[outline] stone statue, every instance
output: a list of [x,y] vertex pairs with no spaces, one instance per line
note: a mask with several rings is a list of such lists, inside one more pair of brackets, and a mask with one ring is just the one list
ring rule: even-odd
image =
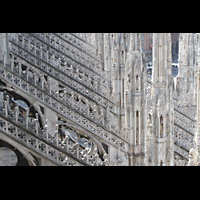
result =
[[190,149],[189,154],[189,159],[188,166],[197,166],[197,156],[198,158],[197,153],[198,155],[196,142],[194,139],[193,141],[193,148]]

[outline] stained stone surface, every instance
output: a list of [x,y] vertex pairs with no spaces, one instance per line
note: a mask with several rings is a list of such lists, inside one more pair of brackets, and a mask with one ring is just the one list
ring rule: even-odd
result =
[[18,160],[17,157],[17,156],[14,151],[13,151],[9,148],[5,147],[1,147],[0,150],[0,166],[14,166],[16,165]]

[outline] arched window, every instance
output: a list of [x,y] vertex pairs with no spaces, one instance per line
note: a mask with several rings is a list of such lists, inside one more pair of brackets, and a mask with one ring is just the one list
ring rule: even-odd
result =
[[178,54],[179,48],[179,40],[177,40],[176,43],[176,54]]

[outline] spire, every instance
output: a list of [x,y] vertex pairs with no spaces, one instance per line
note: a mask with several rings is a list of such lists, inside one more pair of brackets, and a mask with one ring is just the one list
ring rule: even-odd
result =
[[9,55],[8,40],[8,33],[0,33],[0,61],[1,59],[4,63],[8,63]]
[[169,159],[167,159],[167,152],[171,145],[173,145],[173,141],[171,139],[169,144],[165,141],[169,141],[169,137],[173,133],[166,127],[172,125],[172,123],[169,119],[171,116],[170,108],[172,99],[169,98],[170,90],[173,87],[169,87],[171,83],[169,80],[172,76],[170,68],[171,62],[171,38],[170,34],[166,33],[153,33],[153,70],[152,74],[153,78],[153,93],[152,106],[153,114],[152,116],[153,132],[155,132],[155,150],[156,148],[155,155],[155,165],[169,165],[169,161],[173,156],[173,151],[170,151]]

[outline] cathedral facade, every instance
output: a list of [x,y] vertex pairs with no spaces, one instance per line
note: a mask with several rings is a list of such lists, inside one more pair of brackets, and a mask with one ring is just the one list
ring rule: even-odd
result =
[[152,58],[152,76],[147,75],[145,55],[141,46],[141,33],[0,33],[0,165],[58,166],[157,166],[198,165],[199,159],[198,112],[199,77],[198,73],[199,51],[199,35],[195,33],[179,33],[179,45],[178,76],[174,78],[172,74],[172,42],[170,33],[153,33]]

